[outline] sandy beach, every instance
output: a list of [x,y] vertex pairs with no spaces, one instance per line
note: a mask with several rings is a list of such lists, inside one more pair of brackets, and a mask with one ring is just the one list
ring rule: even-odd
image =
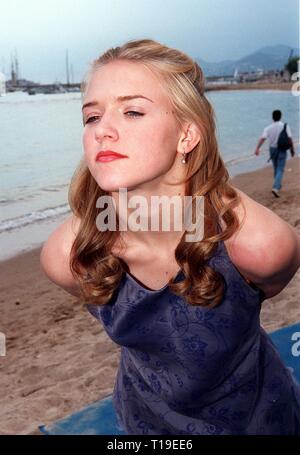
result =
[[[47,280],[40,267],[39,261],[40,247],[0,263],[1,316],[0,331],[6,334],[6,357],[0,357],[0,434],[38,434],[38,426],[52,422],[78,410],[88,404],[104,397],[112,392],[119,356],[119,349],[108,337],[97,321],[89,315],[81,302]],[[271,194],[272,178],[272,169],[270,165],[264,169],[234,177],[232,183],[251,197],[279,215],[300,233],[300,183],[299,174],[300,158],[296,157],[287,161],[281,197],[277,199]],[[278,295],[264,302],[261,320],[263,326],[268,332],[300,320],[300,289],[298,272],[286,288]]]

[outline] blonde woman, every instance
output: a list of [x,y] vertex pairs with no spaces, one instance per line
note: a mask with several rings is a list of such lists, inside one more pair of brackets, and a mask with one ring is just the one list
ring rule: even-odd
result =
[[[129,42],[120,47],[110,49],[93,63],[83,85],[83,140],[84,156],[70,184],[69,197],[72,214],[49,238],[42,250],[41,263],[50,279],[70,293],[84,299],[91,314],[101,321],[110,337],[123,348],[113,396],[114,406],[124,431],[129,434],[298,434],[300,430],[299,388],[280,359],[269,338],[260,326],[259,315],[262,301],[279,293],[290,281],[300,264],[300,241],[293,228],[272,212],[229,184],[227,171],[218,151],[213,110],[204,93],[204,79],[200,67],[186,54],[153,41],[145,39]],[[126,218],[133,215],[134,201],[141,197],[149,209],[154,196],[182,199],[190,196],[194,210],[200,197],[204,200],[203,235],[198,241],[187,241],[186,225],[177,231],[171,221],[169,229],[119,229]],[[120,190],[126,190],[128,205],[120,210]],[[151,217],[158,214],[150,210],[140,215],[151,226]],[[102,228],[114,212],[117,220]],[[107,213],[109,202],[108,196],[114,202]],[[159,215],[167,216],[160,207]]]

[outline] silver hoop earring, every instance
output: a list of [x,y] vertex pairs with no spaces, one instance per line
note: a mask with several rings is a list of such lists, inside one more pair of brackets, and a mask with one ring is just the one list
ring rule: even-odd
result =
[[186,152],[184,150],[183,155],[181,161],[182,164],[186,164],[186,158],[185,160],[186,156]]

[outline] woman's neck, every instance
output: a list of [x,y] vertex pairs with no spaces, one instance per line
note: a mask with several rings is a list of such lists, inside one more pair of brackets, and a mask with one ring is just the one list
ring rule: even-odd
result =
[[111,195],[115,203],[115,207],[119,222],[119,227],[123,240],[132,244],[141,244],[146,248],[160,248],[172,249],[178,244],[184,232],[184,204],[185,184],[181,185],[161,185],[154,188],[120,189],[119,193],[114,191]]

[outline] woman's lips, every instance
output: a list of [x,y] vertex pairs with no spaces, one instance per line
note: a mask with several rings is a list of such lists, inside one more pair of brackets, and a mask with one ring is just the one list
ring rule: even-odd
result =
[[97,162],[107,162],[122,158],[127,158],[127,156],[119,154],[115,152],[111,151],[102,151],[97,154],[96,159]]

